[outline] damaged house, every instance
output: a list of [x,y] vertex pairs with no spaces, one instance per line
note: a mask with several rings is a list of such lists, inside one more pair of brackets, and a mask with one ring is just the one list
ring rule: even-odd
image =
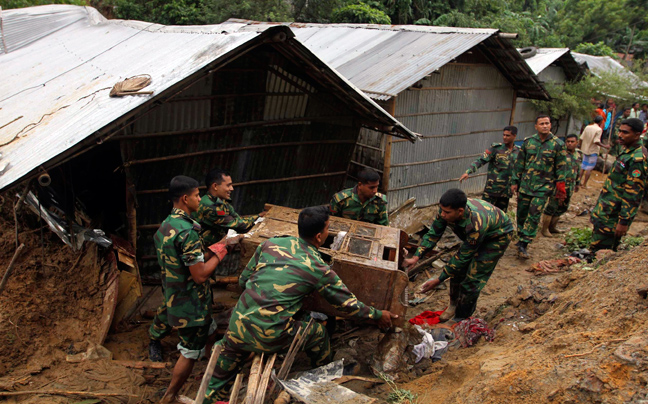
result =
[[[422,138],[422,143],[414,145],[369,129],[363,129],[350,166],[350,178],[363,167],[369,166],[382,172],[382,187],[387,196],[391,211],[414,197],[419,207],[436,204],[445,191],[458,185],[457,181],[473,160],[494,142],[502,142],[502,128],[514,122],[517,97],[548,100],[549,96],[541,82],[508,39],[515,35],[501,33],[495,29],[482,29],[426,26],[397,26],[350,24],[312,24],[288,23],[299,41],[339,72]],[[262,31],[278,24],[231,19],[223,25],[234,32]],[[483,171],[464,182],[460,187],[470,193],[482,192],[487,174]]]
[[[558,84],[569,82],[575,82],[581,79],[587,73],[587,64],[576,60],[568,48],[539,48],[534,55],[525,59],[525,61],[542,82]],[[518,140],[522,140],[535,132],[535,118],[539,113],[528,98],[519,97],[516,104],[514,124],[522,135]],[[556,136],[563,138],[569,133],[580,133],[580,123],[576,128],[571,116],[563,116],[552,122],[552,131]]]
[[[359,134],[363,127],[411,142],[418,137],[298,41],[289,27],[275,26],[261,32],[230,32],[223,26],[174,27],[136,21],[107,20],[91,7],[53,5],[3,11],[1,62],[3,77],[0,88],[0,189],[21,192],[30,184],[32,207],[51,223],[51,227],[75,249],[81,238],[107,242],[102,233],[119,235],[129,242],[145,275],[157,274],[152,236],[170,209],[166,188],[171,177],[182,174],[201,180],[216,165],[230,170],[235,181],[234,206],[243,214],[260,212],[266,202],[299,208],[324,203],[343,186]],[[131,81],[142,84],[129,93]],[[112,98],[111,91],[129,94]]]

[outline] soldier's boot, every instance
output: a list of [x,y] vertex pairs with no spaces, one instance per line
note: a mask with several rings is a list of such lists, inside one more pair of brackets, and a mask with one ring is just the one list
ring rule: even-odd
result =
[[526,249],[528,243],[520,241],[517,243],[518,253],[518,257],[520,258],[527,259],[531,258]]
[[160,341],[151,339],[149,343],[149,359],[153,362],[163,362],[162,346]]
[[542,222],[541,234],[545,237],[550,237],[551,239],[552,235],[549,229],[550,229],[551,222],[553,217],[548,215],[543,215]]
[[455,285],[451,281],[449,291],[449,295],[450,301],[448,306],[444,312],[440,315],[439,320],[441,322],[446,322],[454,318],[460,296],[460,290],[459,285]]
[[549,232],[553,234],[561,234],[565,233],[565,230],[557,228],[557,225],[559,220],[559,216],[552,216],[551,219],[549,227]]

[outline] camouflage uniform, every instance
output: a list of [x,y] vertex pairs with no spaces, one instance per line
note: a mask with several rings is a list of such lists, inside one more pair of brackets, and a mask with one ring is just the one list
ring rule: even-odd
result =
[[562,203],[554,197],[550,198],[549,202],[546,207],[544,213],[550,216],[559,216],[567,212],[570,202],[570,200],[575,191],[575,187],[580,185],[579,175],[581,162],[582,158],[577,150],[572,153],[568,151],[566,153],[566,172],[565,176],[566,190],[566,198]]
[[619,155],[604,184],[596,205],[592,212],[590,220],[593,225],[593,234],[590,248],[592,252],[602,249],[611,249],[616,250],[620,241],[614,235],[617,224],[631,225],[643,198],[647,171],[645,153],[640,142],[633,146],[626,149]]
[[349,219],[371,223],[379,225],[388,226],[387,202],[386,198],[383,194],[378,193],[363,204],[358,197],[357,186],[339,192],[333,196],[330,202],[330,211],[332,216],[343,217]]
[[474,162],[472,164],[466,172],[466,174],[470,175],[476,172],[482,165],[488,164],[488,168],[487,179],[482,199],[490,203],[506,212],[508,208],[509,200],[511,196],[510,185],[512,170],[520,148],[514,144],[513,150],[509,150],[507,146],[501,143],[493,143],[490,148],[484,151],[483,155]]
[[[301,309],[305,297],[316,291],[336,308],[358,319],[381,319],[382,312],[359,301],[322,259],[317,249],[299,237],[274,237],[260,245],[240,277],[239,284],[244,290],[233,311],[228,330],[222,343],[223,348],[208,387],[204,403],[212,403],[217,400],[226,400],[234,378],[250,352],[261,353],[286,352],[300,326],[305,327],[307,323],[298,321],[292,317]],[[315,322],[306,340],[305,350],[311,361],[312,366],[319,366],[330,360],[331,352],[326,328]]]
[[511,221],[503,211],[487,202],[477,199],[468,199],[463,218],[454,223],[449,223],[442,218],[439,212],[429,231],[424,237],[414,256],[420,257],[435,246],[445,231],[446,227],[450,227],[459,238],[464,241],[459,250],[444,267],[439,277],[440,282],[451,277],[450,290],[451,301],[457,303],[456,318],[467,318],[474,312],[479,295],[506,249],[511,240],[514,229]]
[[172,327],[177,328],[181,341],[178,346],[183,356],[196,360],[205,345],[211,322],[211,310],[212,296],[208,281],[198,285],[192,278],[188,267],[204,261],[204,257],[200,235],[200,225],[181,209],[174,208],[171,213],[162,223],[154,237],[158,260],[162,273],[162,289],[164,297],[164,303],[159,308],[149,331],[150,339],[159,340],[170,333]]
[[543,210],[548,198],[554,191],[556,183],[565,181],[566,152],[563,142],[552,134],[548,135],[544,142],[539,135],[535,134],[525,140],[520,150],[515,164],[512,185],[519,185],[519,190],[517,212],[517,230],[520,241],[528,244],[535,238]]
[[244,233],[250,230],[259,216],[255,215],[242,216],[238,215],[230,203],[208,193],[202,197],[198,210],[195,215],[196,221],[199,222],[202,228],[201,234],[205,246],[209,246],[218,242],[226,235],[229,229],[233,229],[239,233]]

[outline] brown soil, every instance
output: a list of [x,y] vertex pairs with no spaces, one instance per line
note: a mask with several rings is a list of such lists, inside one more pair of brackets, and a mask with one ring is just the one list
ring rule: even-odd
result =
[[[438,362],[423,361],[398,379],[397,386],[416,394],[418,403],[437,402],[458,403],[635,402],[647,399],[648,367],[648,339],[645,335],[648,303],[634,291],[638,285],[646,282],[646,257],[648,246],[640,246],[630,251],[617,253],[601,265],[580,265],[555,274],[538,276],[525,270],[534,262],[563,256],[564,251],[555,247],[562,238],[547,239],[539,236],[529,248],[533,258],[527,262],[519,261],[512,247],[505,254],[480,298],[476,315],[487,320],[496,330],[496,339],[491,343],[481,340],[473,347],[452,349]],[[42,259],[40,230],[23,235],[21,239],[27,246],[0,300],[0,391],[55,389],[130,393],[137,397],[102,398],[103,402],[157,403],[170,378],[170,370],[132,370],[105,360],[73,364],[65,361],[66,354],[84,352],[90,341],[96,341],[104,291],[90,252],[80,258],[45,229],[44,263]],[[145,360],[147,356],[147,330],[150,319],[138,317],[128,330],[109,335],[104,344],[113,354],[115,360]],[[371,376],[368,365],[381,337],[377,330],[368,328],[335,340],[333,344],[342,357],[358,359],[362,375]],[[596,172],[588,189],[575,194],[569,214],[564,215],[561,227],[587,227],[589,216],[577,216],[581,211],[594,205],[603,177]],[[15,248],[9,193],[0,213],[0,267],[6,268]],[[387,385],[355,381],[344,385],[358,392],[385,400],[392,389]],[[447,304],[447,290],[436,290],[427,302],[409,310],[408,318],[427,310],[442,310]],[[65,403],[82,401],[80,397],[30,395],[10,398],[7,402],[42,402]],[[206,361],[199,361],[184,391],[187,396],[195,396]],[[175,362],[176,334],[164,341],[165,362]],[[631,229],[631,235],[646,235],[648,217],[640,213]],[[142,312],[159,305],[160,293],[156,292]],[[307,369],[307,359],[301,354],[295,364],[295,370]],[[234,292],[220,291],[219,300],[234,301]],[[27,232],[29,219],[22,217],[21,229]],[[341,324],[343,333],[358,324]],[[411,287],[415,288],[425,280],[422,275]]]

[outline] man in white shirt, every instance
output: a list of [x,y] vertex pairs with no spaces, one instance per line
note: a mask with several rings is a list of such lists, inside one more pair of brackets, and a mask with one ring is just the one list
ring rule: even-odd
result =
[[592,171],[596,165],[600,148],[600,147],[609,148],[610,146],[601,143],[601,137],[602,131],[600,124],[604,118],[600,116],[596,116],[593,122],[586,126],[582,134],[579,142],[579,146],[583,155],[583,159],[581,167],[580,179],[582,188],[586,188],[587,183]]

